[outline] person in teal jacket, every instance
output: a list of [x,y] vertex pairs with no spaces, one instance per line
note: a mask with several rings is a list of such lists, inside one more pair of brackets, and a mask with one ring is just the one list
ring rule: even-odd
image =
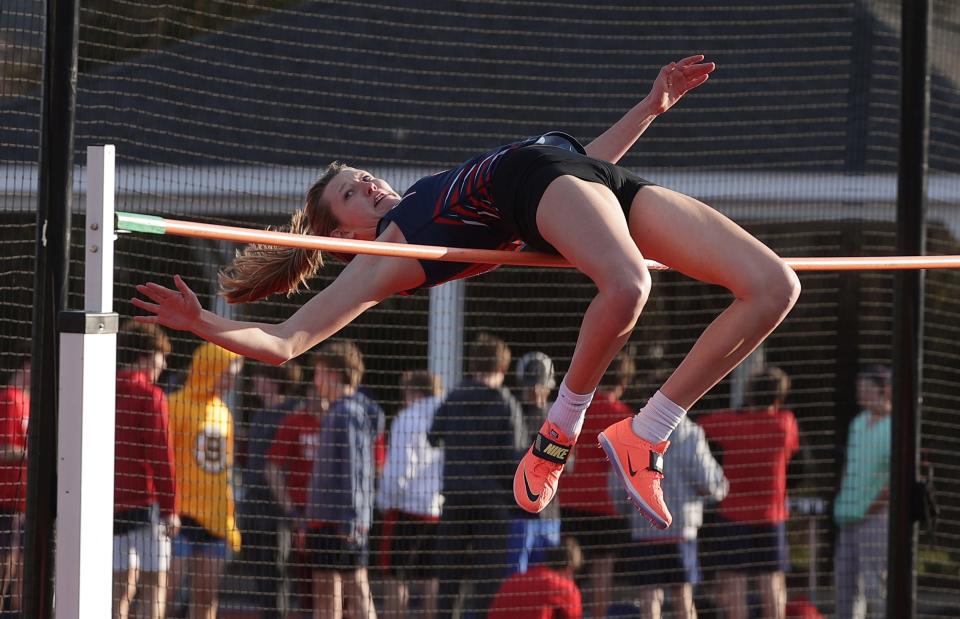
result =
[[837,529],[835,572],[838,619],[884,616],[887,566],[888,504],[891,444],[891,411],[892,405],[891,372],[886,366],[872,365],[864,368],[857,377],[857,399],[862,410],[851,422],[848,435],[845,464],[841,486],[834,503],[834,519]]

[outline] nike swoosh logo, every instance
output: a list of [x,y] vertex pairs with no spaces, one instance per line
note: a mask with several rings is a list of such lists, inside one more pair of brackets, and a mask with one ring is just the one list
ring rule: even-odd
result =
[[628,465],[629,473],[631,477],[635,477],[637,475],[638,471],[637,471],[632,467],[632,463],[629,452],[628,454]]
[[540,495],[533,493],[528,482],[525,470],[524,469],[523,477],[525,485],[525,489],[527,494],[527,498],[532,502],[538,501]]

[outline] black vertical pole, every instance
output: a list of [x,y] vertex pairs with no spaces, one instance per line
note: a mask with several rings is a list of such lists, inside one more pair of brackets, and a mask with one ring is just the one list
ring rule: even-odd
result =
[[[916,616],[916,586],[915,569],[918,538],[918,507],[921,503],[918,481],[922,351],[923,297],[923,271],[898,271],[894,283],[894,357],[892,439],[890,493],[888,603],[886,616],[907,619]],[[922,255],[925,249],[925,210],[929,131],[929,66],[927,48],[930,21],[929,0],[902,0],[901,90],[900,143],[898,171],[897,224],[897,252],[902,255]]]
[[79,0],[47,0],[37,213],[32,338],[31,406],[28,439],[28,478],[24,557],[24,617],[50,619],[53,615],[54,538],[56,495],[58,383],[59,344],[56,318],[66,308],[70,237],[74,125],[77,67]]

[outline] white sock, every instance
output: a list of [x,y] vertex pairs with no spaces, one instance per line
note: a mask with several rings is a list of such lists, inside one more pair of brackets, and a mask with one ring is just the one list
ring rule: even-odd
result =
[[549,421],[557,425],[569,438],[576,438],[579,434],[584,423],[586,410],[592,401],[595,391],[585,394],[577,394],[568,389],[564,379],[559,388],[557,398],[550,408],[547,417]]
[[634,417],[632,421],[632,428],[637,435],[655,445],[668,439],[687,411],[669,399],[658,390],[648,401],[645,405]]

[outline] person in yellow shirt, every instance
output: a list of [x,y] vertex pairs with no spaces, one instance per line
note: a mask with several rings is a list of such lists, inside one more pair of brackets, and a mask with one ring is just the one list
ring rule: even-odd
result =
[[219,583],[228,550],[239,551],[241,540],[235,519],[235,505],[232,487],[232,474],[234,455],[234,428],[232,414],[222,397],[231,390],[243,363],[243,357],[212,344],[204,343],[195,350],[184,387],[170,397],[170,428],[176,467],[176,481],[181,497],[181,531],[174,543],[171,583],[176,587],[186,567],[191,577],[189,600],[189,618],[194,619],[216,619]]

